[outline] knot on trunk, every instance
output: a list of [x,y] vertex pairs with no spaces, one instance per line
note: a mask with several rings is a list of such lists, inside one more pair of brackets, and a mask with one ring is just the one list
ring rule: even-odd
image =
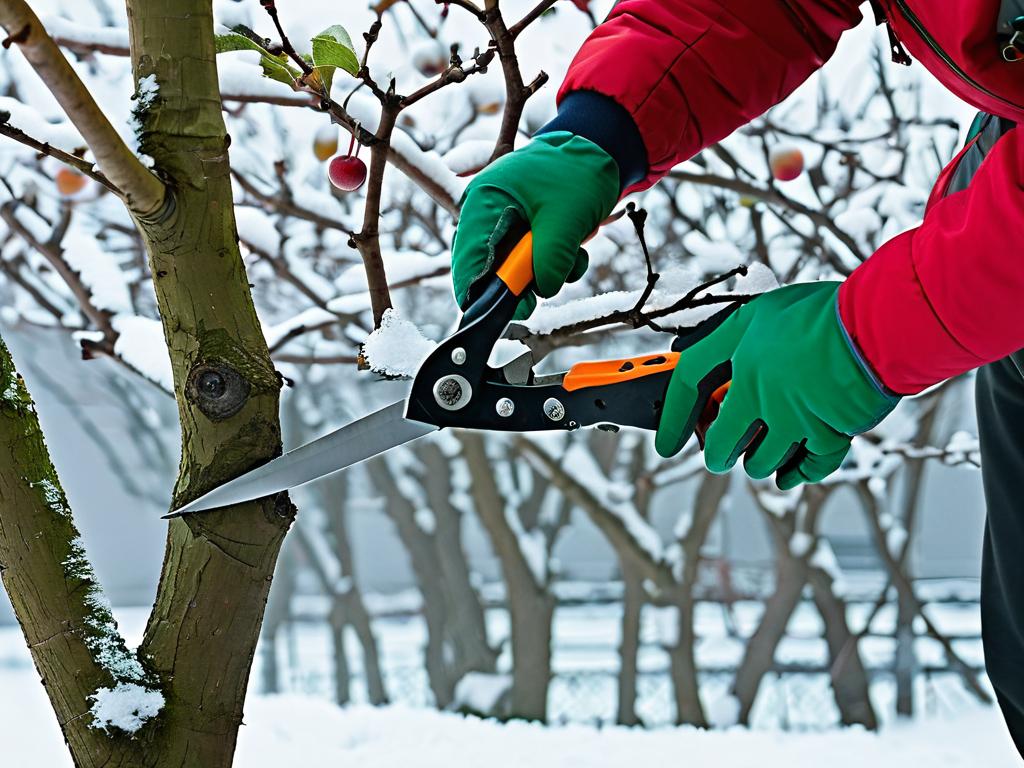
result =
[[195,365],[190,372],[186,385],[186,395],[189,401],[196,405],[203,414],[213,421],[224,420],[238,413],[249,398],[251,385],[237,370],[222,362],[205,362]]

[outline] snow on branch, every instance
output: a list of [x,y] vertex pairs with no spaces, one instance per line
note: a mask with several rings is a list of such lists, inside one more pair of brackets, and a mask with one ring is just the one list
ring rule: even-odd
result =
[[3,47],[16,44],[26,59],[49,89],[88,144],[105,176],[120,190],[129,208],[142,217],[153,216],[163,205],[165,194],[164,184],[146,168],[130,149],[103,113],[90,92],[36,16],[24,0],[10,0],[0,5],[0,24],[9,32]]
[[[509,337],[523,342],[538,352],[569,343],[582,334],[599,329],[632,329],[651,325],[657,330],[675,331],[693,326],[734,302],[745,302],[757,295],[778,285],[773,272],[766,266],[756,263],[735,269],[709,280],[702,280],[697,272],[685,267],[672,267],[660,273],[656,285],[634,290],[613,291],[563,302],[554,301],[542,303],[528,320],[512,326]],[[712,292],[708,291],[734,278],[733,288]]]
[[363,344],[363,356],[370,369],[389,376],[410,377],[415,374],[420,364],[437,345],[423,336],[419,329],[411,322],[403,319],[395,309],[386,309],[380,325],[373,331]]

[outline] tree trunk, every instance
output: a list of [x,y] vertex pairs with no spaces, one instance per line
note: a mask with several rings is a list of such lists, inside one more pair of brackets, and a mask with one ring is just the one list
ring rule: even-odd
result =
[[354,588],[348,595],[347,611],[350,623],[356,633],[363,650],[363,662],[368,701],[375,706],[387,704],[389,700],[384,681],[376,638],[372,630],[371,620],[363,602],[361,593]]
[[[320,483],[319,494],[342,578],[346,583],[342,592],[337,595],[337,584],[332,587],[333,598],[338,604],[337,610],[347,624],[353,628],[363,650],[364,677],[369,702],[374,705],[387,704],[388,698],[379,661],[377,641],[372,629],[371,620],[355,577],[355,560],[348,532],[345,502],[349,497],[349,482],[345,473],[337,473]],[[344,655],[343,624],[335,628],[335,657],[338,670],[336,676],[339,686],[348,674],[348,662]]]
[[[776,560],[776,582],[774,591],[766,602],[760,623],[747,643],[744,655],[733,682],[733,693],[739,701],[738,723],[749,725],[750,714],[763,678],[772,667],[776,650],[785,633],[789,621],[800,601],[808,576],[810,549],[801,556],[795,556],[790,549],[790,537],[793,532],[794,521],[792,514],[784,521],[780,521],[770,512],[761,508],[767,519],[775,546]],[[804,531],[811,534],[816,530],[818,516],[828,494],[817,488],[808,488],[803,491],[806,510],[804,517]]]
[[[642,615],[645,601],[643,586],[643,574],[628,558],[618,557],[623,585],[621,636],[619,650],[620,667],[618,676],[617,709],[616,723],[631,726],[640,722],[635,710],[638,693],[638,661]],[[595,432],[589,441],[597,462],[610,474],[618,453],[625,448],[621,436],[616,433],[611,441],[608,433]],[[638,440],[628,457],[628,473],[630,478],[639,478],[645,466],[647,446]],[[638,513],[647,519],[651,495],[649,486],[636,487],[634,500]],[[599,455],[603,448],[606,456]],[[635,487],[639,484],[634,480]]]
[[621,636],[619,650],[620,667],[618,675],[617,708],[616,722],[621,725],[631,726],[639,724],[639,719],[636,713],[636,701],[638,693],[638,656],[640,645],[640,630],[644,596],[641,578],[632,566],[623,564],[622,570],[623,588],[623,609],[621,621]]
[[678,723],[704,727],[708,725],[700,698],[695,650],[696,634],[694,627],[695,600],[694,591],[698,580],[701,551],[729,487],[729,476],[708,473],[703,478],[693,501],[692,521],[680,544],[684,559],[682,577],[674,599],[678,612],[678,636],[676,644],[669,651]]
[[803,588],[806,582],[807,566],[804,561],[790,556],[779,557],[776,569],[776,584],[772,595],[765,603],[761,620],[753,635],[748,639],[742,661],[737,671],[733,685],[733,693],[739,701],[739,711],[738,722],[749,726],[749,717],[761,683],[764,677],[772,667],[776,648],[783,637],[790,618],[799,603]]
[[487,455],[483,437],[477,432],[459,432],[458,439],[463,443],[463,454],[469,468],[476,512],[489,535],[493,549],[501,564],[507,591],[507,600],[510,617],[513,666],[510,717],[542,721],[547,720],[547,700],[551,674],[551,629],[556,600],[544,584],[538,583],[523,554],[517,537],[506,516],[506,504],[494,480],[493,469]]
[[103,608],[103,597],[87,559],[69,508],[47,450],[31,399],[5,345],[0,341],[0,451],[6,460],[0,463],[0,574],[39,674],[42,679],[65,738],[78,767],[123,763],[125,743],[108,738],[103,731],[88,727],[91,722],[89,697],[102,687],[113,687],[117,680],[95,651],[108,641],[116,644],[110,649],[124,660],[132,659],[118,636],[110,612]]
[[[227,149],[229,143],[221,114],[210,0],[127,0],[131,56],[136,85],[145,78],[145,96],[137,102],[141,152],[151,157],[156,175],[166,185],[160,206],[135,219],[145,243],[172,367],[182,435],[182,453],[173,501],[183,503],[280,453],[279,383],[255,312],[237,242]],[[75,577],[87,587],[95,586],[82,548],[69,550],[81,561],[77,569],[57,555],[76,541],[70,515],[43,455],[36,426],[37,445],[24,447],[31,475],[47,480],[67,520],[50,523],[40,541],[52,563],[32,562],[30,584],[19,580],[26,563],[20,556],[9,589],[26,632],[34,635],[49,617],[64,616],[31,646],[78,767],[228,768],[232,762],[251,667],[278,552],[295,512],[286,494],[171,522],[158,592],[138,656],[166,702],[157,715],[136,733],[96,730],[86,694],[105,681],[101,663],[110,648],[124,648],[103,605],[75,602],[97,596],[89,589],[66,589]],[[18,529],[35,511],[26,495],[20,508],[3,508],[3,527]],[[89,648],[82,640],[101,624],[112,646]],[[45,648],[61,646],[59,666]],[[41,613],[36,602],[41,596],[53,607]],[[82,647],[94,655],[90,665]]]
[[386,512],[395,524],[399,536],[409,556],[423,602],[422,611],[427,627],[427,644],[424,650],[429,683],[437,706],[443,708],[453,701],[455,680],[451,678],[446,662],[445,645],[447,614],[442,572],[431,537],[420,527],[415,518],[415,510],[409,500],[396,490],[397,484],[385,459],[379,458],[366,463],[373,485],[386,499]]
[[498,652],[489,644],[483,606],[479,595],[472,585],[468,561],[462,545],[461,513],[451,502],[452,489],[451,482],[452,469],[442,450],[435,443],[423,442],[418,452],[426,470],[423,483],[436,523],[434,541],[444,580],[448,616],[447,629],[453,651],[452,668],[456,681],[470,671],[494,673]]
[[330,629],[332,652],[334,660],[334,677],[335,701],[340,706],[347,705],[351,699],[351,676],[345,646],[345,629],[348,623],[343,598],[334,597],[328,619]]
[[[908,718],[914,715],[914,683],[917,673],[917,661],[913,623],[916,613],[914,603],[901,591],[897,597],[897,617],[895,631],[896,649],[895,653],[896,711],[899,716]],[[901,506],[901,519],[908,536],[898,557],[898,563],[911,580],[910,546],[913,539],[920,497],[927,468],[926,460],[922,458],[908,459],[905,467]],[[932,445],[939,407],[946,392],[940,391],[929,401],[920,405],[931,407],[920,420],[915,438],[917,443],[923,445]]]
[[673,684],[673,691],[676,708],[676,724],[703,727],[708,725],[699,694],[699,682],[694,652],[696,635],[693,624],[693,615],[694,603],[692,594],[686,592],[679,595],[677,604],[678,618],[678,641],[668,649],[670,661],[670,671]]
[[[182,457],[174,498],[182,503],[279,454],[281,447],[278,407],[280,380],[274,369],[252,301],[235,228],[226,131],[221,113],[210,0],[127,0],[132,63],[136,81],[154,77],[157,92],[151,104],[136,110],[142,129],[140,150],[154,159],[154,167],[172,191],[159,219],[139,222],[146,244],[172,365],[182,433]],[[140,652],[163,682],[168,702],[149,746],[136,739],[136,756],[113,765],[230,767],[253,657],[278,553],[295,511],[285,493],[275,497],[171,522],[160,584]]]
[[917,670],[917,664],[913,623],[916,613],[915,607],[901,591],[897,596],[897,615],[895,633],[896,645],[894,663],[896,686],[896,711],[899,716],[910,719],[914,713],[914,682]]
[[811,567],[808,573],[808,579],[813,591],[814,602],[824,621],[826,640],[829,650],[831,685],[843,725],[861,725],[870,730],[876,730],[878,726],[877,717],[870,699],[869,680],[860,655],[857,640],[851,631],[847,619],[847,604],[833,591],[833,580],[823,569]]
[[282,554],[276,578],[270,591],[261,641],[263,663],[261,671],[262,675],[262,683],[261,690],[265,693],[275,694],[281,692],[280,675],[280,666],[278,662],[278,639],[281,629],[288,622],[290,615],[291,598],[295,590],[296,580],[294,553],[290,547],[285,547]]

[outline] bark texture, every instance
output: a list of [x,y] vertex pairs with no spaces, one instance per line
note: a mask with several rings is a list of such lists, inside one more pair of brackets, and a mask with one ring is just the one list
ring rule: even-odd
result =
[[[97,609],[98,587],[85,561],[78,533],[43,438],[35,409],[5,345],[0,341],[0,476],[0,572],[33,659],[77,765],[103,765],[114,758],[118,746],[98,730],[88,727],[91,721],[89,697],[99,688],[112,686],[114,678],[100,663],[96,651],[105,618],[108,629],[114,629],[108,613],[102,617]],[[122,643],[118,650],[126,654]]]
[[[159,307],[170,352],[182,434],[182,456],[174,497],[177,503],[190,499],[281,452],[278,410],[279,382],[257,319],[239,249],[233,210],[227,135],[222,116],[216,68],[212,11],[210,0],[130,0],[127,4],[133,69],[137,84],[146,80],[150,96],[141,98],[136,113],[142,128],[140,149],[154,160],[155,171],[168,183],[169,201],[158,219],[139,222],[148,250]],[[145,750],[138,765],[230,767],[249,674],[278,553],[295,511],[284,493],[277,497],[173,522],[169,528],[165,560],[155,603],[140,650],[166,685],[167,704],[150,748]]]
[[[102,604],[44,447],[24,391],[12,383],[4,412],[5,427],[24,433],[2,470],[4,490],[18,503],[2,508],[2,557],[11,575],[4,577],[78,767],[227,768],[231,765],[251,666],[277,556],[295,511],[286,494],[170,523],[159,588],[138,657],[146,662],[143,674],[166,698],[162,711],[135,734],[98,730],[88,710],[88,694],[112,681],[105,654],[113,647],[123,663],[134,664]],[[227,150],[229,143],[220,109],[211,0],[128,0],[132,66],[137,84],[141,151],[153,159],[153,171],[162,184],[162,203],[154,212],[141,206],[132,209],[147,249],[172,366],[182,434],[182,454],[174,496],[176,504],[192,498],[280,453],[279,384],[255,312],[237,242]],[[108,642],[104,648],[89,639],[99,626]],[[17,477],[36,478],[23,489],[16,486]],[[43,518],[46,506],[64,511]],[[4,361],[9,379],[14,368]],[[77,105],[61,102],[71,112]]]

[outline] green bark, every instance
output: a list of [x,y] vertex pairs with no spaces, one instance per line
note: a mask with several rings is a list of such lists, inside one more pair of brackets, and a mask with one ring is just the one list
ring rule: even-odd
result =
[[[169,186],[168,204],[156,220],[138,221],[149,255],[159,308],[171,359],[182,434],[182,455],[174,497],[176,503],[192,498],[281,452],[278,400],[279,385],[253,305],[237,241],[229,172],[228,138],[222,118],[216,68],[212,11],[210,0],[128,0],[132,64],[137,82],[156,83],[156,94],[139,102],[141,151],[153,158],[156,172]],[[140,651],[164,685],[167,702],[157,724],[131,756],[108,765],[228,767],[232,761],[248,679],[278,553],[295,511],[285,494],[171,523],[157,596]]]
[[[0,444],[7,448],[8,460],[0,463],[0,570],[78,767],[228,768],[232,762],[250,670],[278,554],[295,512],[286,494],[170,523],[158,593],[137,658],[128,654],[97,588],[49,458],[31,404],[4,348],[0,352],[4,388],[0,410]],[[167,188],[163,208],[136,221],[149,255],[156,296],[171,360],[181,428],[182,452],[174,499],[176,506],[281,453],[278,399],[280,386],[256,315],[238,245],[229,170],[228,138],[220,109],[211,0],[127,0],[140,147]],[[120,682],[138,682],[160,691],[166,700],[162,710],[134,734],[96,729],[89,698],[98,689]]]
[[[122,745],[94,727],[89,697],[97,690],[131,678],[137,662],[126,651],[88,563],[65,496],[53,467],[32,401],[4,343],[0,340],[0,529],[0,574],[63,732],[78,765],[115,765]],[[123,675],[114,677],[119,668]]]

